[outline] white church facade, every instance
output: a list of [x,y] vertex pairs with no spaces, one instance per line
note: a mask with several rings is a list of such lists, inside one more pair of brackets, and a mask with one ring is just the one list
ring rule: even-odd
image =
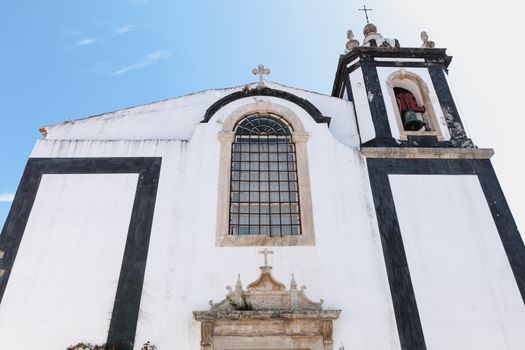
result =
[[[383,39],[371,23],[365,27],[363,44],[348,34],[347,53],[340,57],[331,96],[264,81],[239,87],[206,91],[42,128],[43,139],[36,141],[0,237],[0,349],[63,349],[79,343],[104,344],[121,350],[140,349],[148,341],[160,350],[495,350],[525,350],[525,248],[492,166],[493,149],[478,149],[465,131],[447,76],[451,58],[423,35],[422,48],[403,48],[397,40]],[[269,73],[261,65],[257,73]]]

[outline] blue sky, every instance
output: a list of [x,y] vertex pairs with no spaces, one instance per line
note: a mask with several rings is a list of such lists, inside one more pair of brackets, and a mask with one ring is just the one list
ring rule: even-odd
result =
[[[0,226],[4,221],[10,206],[10,197],[15,192],[25,164],[36,139],[41,138],[37,130],[40,126],[93,115],[211,88],[229,87],[255,81],[250,70],[262,62],[273,71],[269,80],[330,95],[338,57],[344,50],[347,29],[353,29],[358,39],[365,21],[362,13],[356,10],[364,3],[352,1],[307,1],[303,0],[231,1],[89,0],[36,1],[18,0],[3,3],[0,15],[0,100],[2,108],[0,114]],[[512,57],[523,57],[524,47],[507,33],[521,34],[519,11],[506,11],[516,6],[512,0],[502,0],[497,7],[476,3],[476,7],[452,0],[434,1],[399,0],[393,1],[366,1],[373,10],[370,17],[384,37],[397,37],[403,46],[420,46],[419,32],[426,29],[438,47],[447,47],[454,57],[449,75],[471,136],[479,146],[496,148],[495,166],[520,228],[525,226],[525,191],[520,177],[522,157],[518,153],[525,123],[518,106],[523,88],[524,70]],[[505,48],[505,53],[493,53],[499,48]]]

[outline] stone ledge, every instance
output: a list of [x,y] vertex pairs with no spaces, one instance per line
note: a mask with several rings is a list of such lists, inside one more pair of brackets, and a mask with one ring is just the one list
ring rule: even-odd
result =
[[490,148],[467,148],[406,148],[402,147],[398,148],[384,147],[363,147],[360,152],[365,158],[397,158],[430,159],[490,159],[494,154],[494,150]]
[[329,320],[336,320],[342,310],[241,310],[225,310],[223,311],[194,311],[193,313],[195,320],[200,321],[231,320],[268,320],[289,319],[287,320],[302,319]]

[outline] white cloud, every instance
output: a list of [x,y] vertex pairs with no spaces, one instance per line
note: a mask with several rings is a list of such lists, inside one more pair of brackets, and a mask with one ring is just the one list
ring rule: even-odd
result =
[[132,26],[130,25],[125,25],[127,26],[123,26],[116,29],[115,32],[116,35],[120,35],[128,32],[132,30]]
[[115,76],[120,75],[128,72],[132,70],[137,70],[155,63],[159,61],[164,60],[170,57],[171,53],[163,50],[159,50],[152,53],[146,55],[142,61],[131,65],[125,66],[117,70],[110,75]]
[[0,194],[0,202],[12,202],[14,199],[15,195],[11,193],[6,193],[8,194]]
[[77,41],[76,45],[79,46],[85,46],[90,45],[96,42],[96,40],[91,38],[87,38]]

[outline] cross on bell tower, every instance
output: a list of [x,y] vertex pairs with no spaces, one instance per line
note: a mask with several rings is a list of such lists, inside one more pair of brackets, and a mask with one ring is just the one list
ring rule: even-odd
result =
[[373,9],[366,8],[366,4],[365,6],[364,4],[362,9],[357,9],[360,11],[364,11],[367,23],[368,24],[369,24],[368,11],[372,11]]

